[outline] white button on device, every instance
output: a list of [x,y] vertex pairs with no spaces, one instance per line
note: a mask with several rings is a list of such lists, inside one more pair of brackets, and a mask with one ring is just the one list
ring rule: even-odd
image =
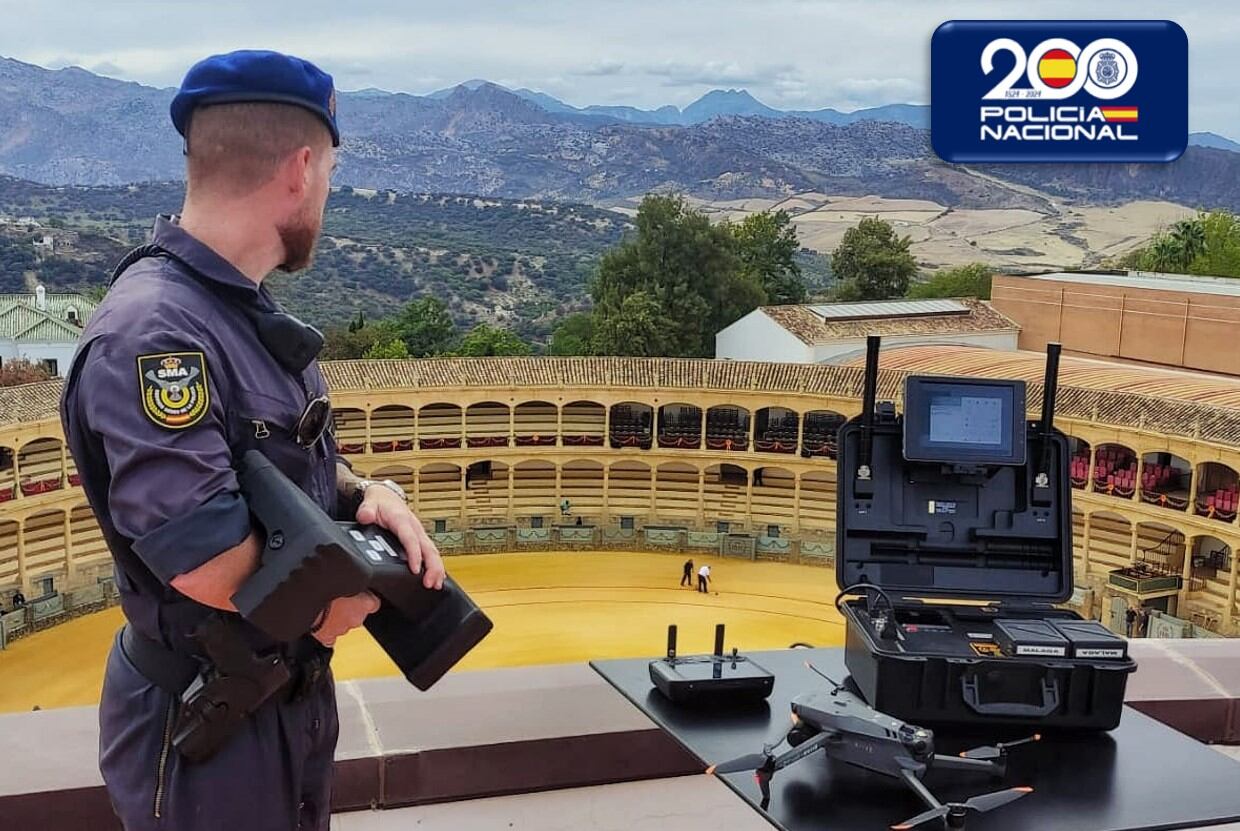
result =
[[356,540],[360,542],[365,542],[365,537],[359,530],[355,529],[351,529],[349,533]]
[[382,558],[379,553],[373,550],[367,550],[366,554],[373,562],[378,563],[382,562]]
[[385,537],[379,535],[378,540],[384,550],[389,554],[392,559],[400,559],[399,555],[392,547]]

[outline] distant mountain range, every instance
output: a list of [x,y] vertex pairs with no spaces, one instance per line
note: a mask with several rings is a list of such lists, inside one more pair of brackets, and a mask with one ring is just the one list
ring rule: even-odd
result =
[[[689,126],[702,123],[719,116],[757,116],[769,118],[800,118],[832,124],[842,125],[864,120],[897,122],[923,128],[929,128],[929,108],[925,105],[893,104],[847,112],[829,108],[814,110],[781,110],[767,106],[743,89],[712,90],[681,110],[671,105],[648,110],[628,106],[594,105],[578,108],[547,94],[523,88],[512,89],[492,84],[534,103],[549,113],[585,115],[602,119],[636,124]],[[449,98],[458,88],[473,90],[492,83],[479,78],[433,92],[426,96],[433,99]],[[372,94],[384,94],[378,90],[367,90]]]
[[[804,191],[927,198],[952,207],[1040,207],[1038,194],[1004,185],[1003,178],[1039,186],[1040,167],[989,166],[983,175],[938,161],[928,147],[926,106],[897,104],[846,113],[831,109],[789,112],[768,107],[743,90],[714,90],[685,108],[574,107],[541,92],[508,89],[479,79],[422,96],[371,89],[339,94],[339,115],[344,133],[338,182],[358,187],[584,201],[605,204],[655,190],[676,190],[716,199],[788,195]],[[54,71],[0,57],[0,173],[51,184],[93,185],[181,179],[183,172],[182,142],[169,123],[167,109],[174,92],[99,76],[77,67]],[[1194,133],[1194,147],[1173,165],[1072,165],[1054,169],[1054,188],[1083,201],[1116,202],[1132,198],[1163,198],[1196,206],[1240,208],[1240,146],[1218,135]]]

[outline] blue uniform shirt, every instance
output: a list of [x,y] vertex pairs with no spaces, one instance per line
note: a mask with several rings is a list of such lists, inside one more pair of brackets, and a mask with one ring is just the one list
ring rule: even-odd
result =
[[328,432],[309,450],[295,442],[294,428],[309,399],[326,394],[325,380],[314,361],[298,377],[281,367],[259,340],[254,323],[236,303],[249,303],[263,310],[279,309],[272,296],[168,218],[158,218],[152,241],[180,259],[144,258],[128,268],[113,285],[85,329],[61,399],[61,415],[67,443],[81,474],[82,484],[114,558],[125,617],[142,633],[182,652],[197,651],[186,636],[209,611],[168,586],[171,580],[241,542],[252,528],[249,514],[232,463],[251,447],[262,451],[329,513],[335,511],[335,446]]

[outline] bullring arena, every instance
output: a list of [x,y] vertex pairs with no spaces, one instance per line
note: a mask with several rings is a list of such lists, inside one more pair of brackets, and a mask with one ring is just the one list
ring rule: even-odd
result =
[[[729,624],[729,642],[747,650],[783,647],[795,641],[838,646],[844,633],[830,602],[834,594],[835,428],[860,410],[861,369],[854,365],[792,365],[702,360],[581,358],[485,359],[327,362],[340,450],[363,475],[399,481],[448,560],[449,569],[495,620],[495,632],[461,664],[461,670],[658,654],[667,623],[680,624],[683,651],[705,651],[714,622]],[[1073,439],[1076,607],[1102,618],[1137,601],[1197,636],[1237,635],[1237,485],[1240,468],[1240,382],[1175,371],[1064,359],[1056,424]],[[0,609],[8,609],[18,588],[30,602],[24,610],[4,615],[0,678],[34,679],[36,684],[0,684],[0,711],[88,704],[97,701],[104,656],[122,617],[114,603],[110,560],[64,444],[56,409],[60,382],[0,389]],[[920,346],[886,351],[878,397],[898,402],[906,373],[1025,378],[1031,415],[1040,408],[1041,355],[944,346]],[[392,666],[361,629],[342,640],[333,666],[341,679],[391,674]],[[690,558],[715,570],[710,594],[679,586],[682,561]]]

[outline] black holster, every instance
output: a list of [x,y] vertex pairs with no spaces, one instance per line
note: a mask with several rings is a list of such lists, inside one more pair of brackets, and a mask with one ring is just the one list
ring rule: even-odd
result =
[[173,746],[189,761],[202,761],[214,755],[232,735],[244,719],[289,685],[294,676],[294,667],[291,660],[280,653],[258,654],[251,648],[239,622],[220,615],[211,615],[196,631],[194,637],[201,647],[209,662],[181,694],[181,705],[173,735]]
[[143,676],[180,701],[173,733],[172,744],[188,761],[199,762],[210,758],[227,742],[243,720],[273,698],[292,699],[309,693],[327,674],[329,651],[317,648],[312,655],[291,655],[283,648],[268,652],[255,651],[246,635],[246,626],[234,617],[213,613],[195,631],[193,638],[200,646],[203,657],[195,657],[171,650],[127,625],[120,635],[120,649]]

